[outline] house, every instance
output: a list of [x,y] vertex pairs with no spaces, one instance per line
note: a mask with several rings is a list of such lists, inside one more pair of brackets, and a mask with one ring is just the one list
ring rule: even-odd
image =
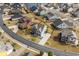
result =
[[60,10],[62,12],[68,12],[68,9],[69,7],[67,3],[62,3],[64,4],[59,4]]
[[59,38],[60,41],[66,43],[64,44],[69,44],[78,45],[78,39],[75,32],[67,29],[65,30],[63,30],[60,34],[60,40]]
[[12,14],[19,13],[20,13],[20,10],[16,9],[12,9],[8,12]]
[[28,18],[22,18],[18,20],[18,28],[22,29],[26,28],[30,28],[28,27],[32,25],[32,21]]
[[5,8],[4,11],[3,9],[4,15],[8,15],[10,10],[9,8]]
[[68,25],[68,28],[74,28],[79,29],[79,18],[72,19],[74,18],[70,19],[70,18],[67,20],[62,21]]
[[44,16],[48,13],[44,10],[41,10],[40,12],[40,16]]
[[73,10],[70,14],[74,17],[78,17],[79,15],[79,8],[73,8]]
[[51,20],[54,15],[53,13],[47,13],[46,15],[49,20]]
[[47,3],[43,3],[40,5],[44,5],[42,6],[49,8],[53,6],[53,4]]
[[73,21],[74,23],[73,19],[63,20],[61,20],[58,16],[57,20],[56,18],[52,19],[53,25],[57,28],[62,29],[73,28],[74,26]]
[[12,15],[11,18],[12,20],[16,20],[22,18],[22,15],[18,13],[16,13]]
[[73,21],[74,23],[73,19],[70,19],[62,21],[69,26],[66,28],[73,28],[74,26]]
[[70,13],[74,10],[71,6],[69,9],[68,9],[69,14]]
[[20,11],[18,10],[11,9],[13,10],[8,9],[4,9],[4,13],[3,16],[4,18],[2,19],[8,19],[12,20],[21,19],[19,18],[23,17],[20,13]]
[[45,25],[37,24],[33,24],[32,29],[32,34],[36,36],[37,35],[41,37],[43,37],[43,36],[45,33],[47,29],[47,26]]
[[4,4],[5,3],[0,3],[0,6],[3,6]]
[[68,25],[61,20],[59,19],[55,19],[55,21],[53,21],[54,28],[55,27],[59,29],[63,29],[68,28]]
[[18,23],[25,23],[30,24],[31,23],[31,19],[27,17],[23,17],[19,19],[18,18]]
[[75,8],[79,8],[79,4],[77,3],[75,3],[71,5],[73,6],[71,7]]
[[79,10],[78,10],[73,13],[73,14],[77,16],[78,18],[79,16]]
[[21,7],[20,3],[14,3],[10,6],[13,7],[15,9],[20,8],[21,8]]
[[47,16],[48,20],[53,21],[57,19],[58,19],[60,18],[56,15],[50,12],[46,14],[46,18]]
[[79,19],[75,19],[77,20],[74,20],[73,24],[74,26],[74,28],[79,29]]
[[38,5],[37,3],[26,3],[25,5],[27,9],[32,10],[30,11],[35,11],[37,9]]

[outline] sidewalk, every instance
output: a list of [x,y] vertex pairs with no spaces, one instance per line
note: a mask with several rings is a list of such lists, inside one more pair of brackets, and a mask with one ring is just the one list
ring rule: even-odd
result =
[[[47,33],[43,35],[45,36],[41,39],[39,40],[42,40],[38,43],[41,45],[44,45],[50,37],[52,35],[48,33]],[[45,51],[43,55],[44,56],[48,56],[48,55]]]
[[9,29],[12,29],[15,34],[18,30],[18,26],[16,25],[12,25],[14,26],[10,26]]
[[47,41],[50,37],[52,35],[48,33],[47,33],[45,34],[44,35],[42,39],[40,39],[41,41],[37,44],[44,45]]

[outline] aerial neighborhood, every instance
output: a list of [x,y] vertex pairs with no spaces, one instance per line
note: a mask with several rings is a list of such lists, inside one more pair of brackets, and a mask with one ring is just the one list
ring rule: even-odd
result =
[[0,56],[74,56],[79,55],[79,4],[75,3],[5,3],[3,4],[4,3],[0,4]]

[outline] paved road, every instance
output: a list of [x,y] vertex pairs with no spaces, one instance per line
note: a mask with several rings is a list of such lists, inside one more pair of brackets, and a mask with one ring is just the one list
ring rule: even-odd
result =
[[79,55],[78,53],[72,53],[66,52],[53,48],[51,48],[44,46],[38,44],[27,40],[21,37],[15,33],[13,32],[9,29],[8,28],[7,26],[3,25],[2,14],[3,10],[1,8],[0,13],[0,25],[3,30],[15,40],[16,40],[24,44],[34,48],[40,50],[47,52],[51,51],[54,52],[55,55],[60,56],[72,56]]

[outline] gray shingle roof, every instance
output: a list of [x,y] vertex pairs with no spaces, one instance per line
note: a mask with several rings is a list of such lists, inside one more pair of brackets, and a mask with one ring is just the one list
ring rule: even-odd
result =
[[74,26],[73,25],[73,23],[68,21],[64,21],[64,23],[65,23],[70,27]]
[[59,19],[56,19],[54,22],[53,20],[54,26],[57,26],[63,23],[64,22]]

